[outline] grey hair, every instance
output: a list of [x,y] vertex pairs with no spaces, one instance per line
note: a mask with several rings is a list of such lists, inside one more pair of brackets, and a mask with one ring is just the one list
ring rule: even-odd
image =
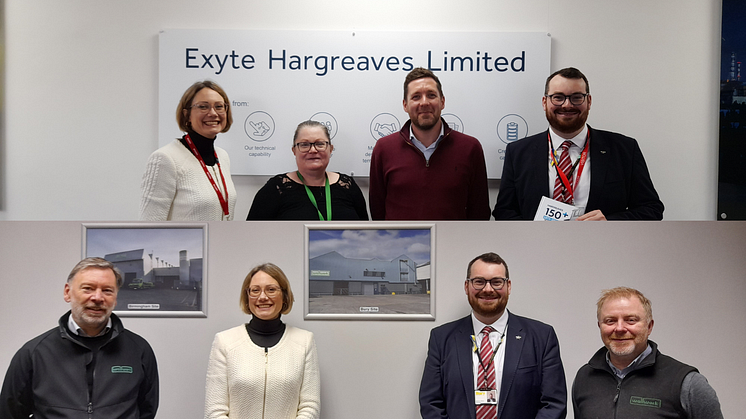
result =
[[77,263],[68,276],[67,281],[69,284],[76,274],[86,269],[92,268],[105,269],[111,269],[115,275],[117,288],[121,288],[123,284],[123,276],[121,271],[110,262],[100,257],[88,257]]

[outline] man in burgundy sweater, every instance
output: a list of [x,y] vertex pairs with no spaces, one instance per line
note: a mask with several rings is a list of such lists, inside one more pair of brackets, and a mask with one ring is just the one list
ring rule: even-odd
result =
[[379,139],[373,150],[370,165],[369,201],[372,220],[489,220],[490,214],[486,167],[482,147],[477,139],[451,129],[440,116],[445,104],[441,83],[431,71],[423,68],[415,68],[405,78],[403,106],[410,118],[399,131]]

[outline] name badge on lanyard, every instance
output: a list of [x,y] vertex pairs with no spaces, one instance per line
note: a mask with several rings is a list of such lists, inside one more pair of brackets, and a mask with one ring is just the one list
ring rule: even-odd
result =
[[492,389],[487,390],[475,390],[475,405],[497,405],[497,399],[496,390]]
[[[500,339],[492,352],[491,356],[487,359],[483,360],[478,347],[475,335],[471,335],[472,347],[479,360],[480,365],[485,372],[491,364],[494,370],[495,357],[499,349],[504,341],[505,333],[507,329],[507,324],[500,337]],[[486,384],[475,390],[475,405],[497,405],[497,391]],[[495,379],[499,379],[496,376]]]

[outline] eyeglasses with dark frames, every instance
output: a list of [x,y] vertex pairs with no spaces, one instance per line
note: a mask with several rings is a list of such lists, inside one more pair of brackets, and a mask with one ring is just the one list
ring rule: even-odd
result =
[[325,151],[329,145],[329,141],[317,141],[315,142],[300,142],[295,144],[294,146],[297,147],[300,152],[305,153],[309,152],[312,145],[317,151]]
[[494,290],[501,290],[509,280],[508,278],[497,278],[487,279],[479,277],[467,279],[467,281],[470,281],[475,290],[483,290],[488,282]]
[[575,106],[582,105],[588,95],[587,93],[574,93],[570,95],[566,95],[558,93],[557,94],[545,95],[546,97],[550,98],[551,103],[556,106],[562,106],[569,98],[570,103]]

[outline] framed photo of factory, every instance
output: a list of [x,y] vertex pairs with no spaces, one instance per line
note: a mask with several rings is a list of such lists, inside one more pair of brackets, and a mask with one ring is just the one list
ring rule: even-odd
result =
[[109,261],[122,272],[123,282],[118,292],[115,313],[123,317],[206,317],[207,287],[207,224],[149,223],[145,224],[124,223],[120,224],[83,224],[82,257],[100,257]]
[[305,256],[304,319],[386,320],[435,320],[433,284],[434,274],[435,224],[403,224],[389,225],[374,223],[359,224],[309,224],[305,226]]

